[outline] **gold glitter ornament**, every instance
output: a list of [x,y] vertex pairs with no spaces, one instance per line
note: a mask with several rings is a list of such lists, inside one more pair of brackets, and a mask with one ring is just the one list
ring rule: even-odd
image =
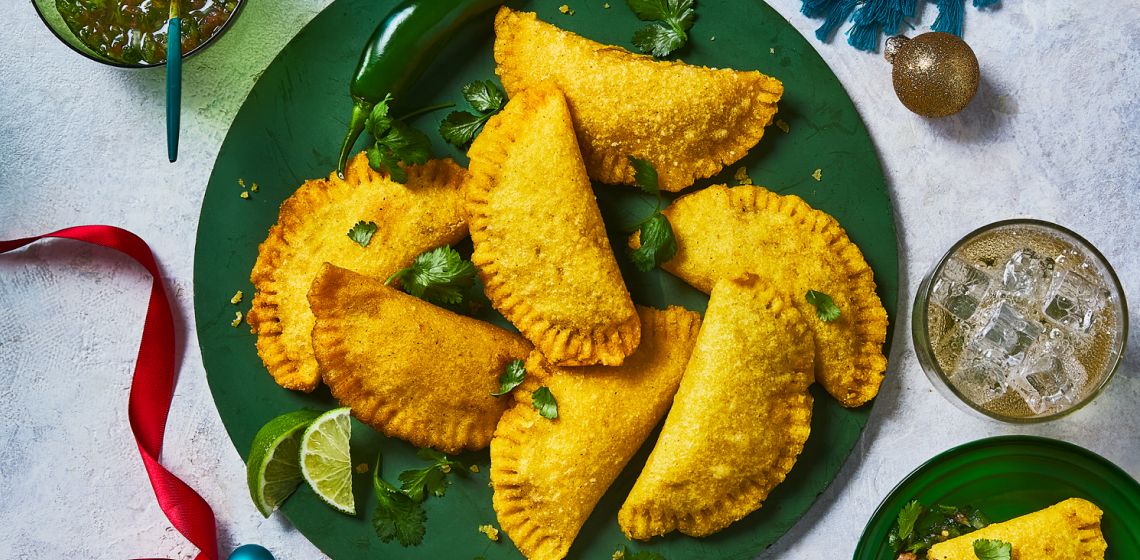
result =
[[929,32],[910,39],[901,35],[887,38],[885,56],[893,65],[892,75],[895,92],[902,103],[914,113],[931,118],[939,118],[955,114],[961,110],[971,101],[977,90],[980,74],[977,58],[968,44],[953,34],[942,32]]

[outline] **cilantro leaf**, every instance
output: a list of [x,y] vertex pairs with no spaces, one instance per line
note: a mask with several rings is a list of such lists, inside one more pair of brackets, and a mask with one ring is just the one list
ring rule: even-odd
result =
[[498,397],[506,394],[522,383],[525,378],[526,371],[522,360],[517,359],[507,364],[505,371],[499,376],[500,388],[498,393],[490,393],[494,396]]
[[387,96],[374,106],[365,123],[365,127],[375,139],[375,144],[366,150],[370,166],[376,171],[387,170],[391,179],[396,182],[403,184],[407,182],[407,175],[398,163],[421,165],[427,162],[432,156],[430,139],[422,132],[412,128],[404,122],[390,118],[388,114],[391,95]]
[[835,304],[831,296],[814,290],[809,290],[805,296],[806,301],[817,307],[817,316],[821,321],[826,322],[833,321],[839,318],[840,314],[840,310]]
[[463,111],[452,112],[440,125],[439,131],[444,140],[459,147],[466,145],[476,136],[483,125],[489,118],[500,111],[507,102],[507,98],[495,85],[491,80],[477,81],[467,84],[462,88],[463,96],[472,106],[475,110],[483,114],[479,116]]
[[648,194],[655,196],[660,196],[658,174],[653,164],[649,160],[628,156],[627,157],[635,172],[635,181],[642,190]]
[[902,539],[906,539],[911,535],[915,523],[923,510],[923,506],[917,500],[913,500],[902,507],[897,518],[899,526],[898,537]]
[[438,497],[443,497],[447,489],[447,484],[445,474],[437,464],[423,469],[413,469],[402,472],[398,477],[401,482],[401,490],[412,500],[418,503],[423,501],[428,494]]
[[378,504],[372,519],[373,527],[381,542],[388,543],[395,537],[403,547],[421,544],[425,529],[423,525],[427,518],[420,504],[395,488],[380,477],[380,457],[373,473],[373,482]]
[[668,219],[660,211],[656,211],[649,218],[638,224],[640,245],[637,249],[630,249],[628,253],[631,261],[641,272],[646,272],[672,259],[677,250],[677,246],[674,232]]
[[358,221],[348,233],[348,237],[363,247],[367,247],[372,237],[377,230],[377,224],[373,222]]
[[554,420],[558,417],[557,403],[551,391],[543,385],[533,392],[532,397],[532,403],[534,408],[538,410],[540,415],[548,419]]
[[483,117],[478,117],[467,112],[456,111],[449,114],[446,118],[440,125],[439,131],[443,139],[447,142],[460,147],[465,145],[472,140],[478,132],[485,121]]
[[666,560],[661,554],[648,551],[644,551],[636,553],[631,553],[625,545],[621,545],[621,549],[614,555],[614,559],[627,560]]
[[445,473],[454,470],[463,476],[468,473],[464,464],[458,461],[452,460],[445,453],[433,449],[424,447],[417,450],[417,456],[422,460],[428,462],[434,462],[436,466],[440,467]]
[[417,256],[412,267],[403,269],[393,274],[384,284],[388,284],[394,279],[399,277],[404,290],[409,294],[430,302],[442,302],[450,304],[459,304],[464,298],[466,289],[473,285],[476,273],[474,265],[469,261],[463,260],[461,256],[449,246],[443,246]]
[[1012,552],[1012,543],[988,539],[980,539],[973,541],[973,547],[976,555],[979,560],[1010,560]]
[[465,85],[462,89],[463,96],[472,106],[476,110],[482,113],[489,113],[494,114],[501,110],[507,101],[506,97],[494,84],[491,80],[481,82],[477,81]]
[[634,34],[632,43],[644,52],[660,58],[683,46],[688,39],[687,32],[691,27],[695,18],[694,0],[626,0],[626,4],[641,21],[661,21],[666,25],[652,24]]

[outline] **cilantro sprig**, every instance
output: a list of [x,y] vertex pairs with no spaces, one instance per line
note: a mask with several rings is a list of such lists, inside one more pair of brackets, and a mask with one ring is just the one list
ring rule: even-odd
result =
[[367,247],[371,239],[378,227],[376,223],[372,222],[359,221],[348,232],[348,237],[363,247]]
[[432,156],[430,139],[422,132],[409,126],[401,120],[389,117],[389,103],[392,99],[390,94],[375,105],[365,123],[365,128],[375,139],[375,143],[366,150],[367,157],[371,167],[376,171],[386,170],[393,181],[403,184],[407,182],[407,175],[399,163],[419,165],[425,164]]
[[696,0],[626,0],[626,4],[641,21],[661,21],[666,25],[652,24],[636,32],[631,42],[643,52],[659,58],[667,56],[673,51],[683,46],[688,40],[687,32],[691,27],[695,18],[694,4]]
[[558,418],[558,412],[557,403],[549,388],[543,386],[532,392],[532,403],[535,409],[537,409],[540,415],[551,420]]
[[473,285],[476,273],[476,269],[470,261],[465,260],[449,246],[442,246],[433,250],[421,254],[415,258],[412,266],[398,271],[386,280],[385,285],[389,284],[398,277],[406,293],[427,301],[437,303],[457,304],[463,301],[466,289]]
[[672,259],[677,249],[676,239],[670,222],[660,211],[662,201],[656,168],[648,160],[627,156],[635,172],[635,180],[640,188],[647,193],[657,197],[657,205],[652,215],[632,226],[631,231],[640,231],[639,238],[640,245],[637,249],[628,251],[629,258],[640,271],[646,272]]
[[816,314],[820,321],[827,322],[833,321],[838,319],[840,315],[840,310],[835,304],[831,296],[821,292],[810,290],[805,295],[806,301],[816,307]]
[[427,517],[420,503],[429,495],[443,498],[448,486],[446,474],[453,471],[465,476],[469,473],[462,463],[449,459],[444,453],[427,448],[422,448],[416,453],[419,458],[432,464],[426,468],[406,470],[400,474],[401,488],[397,488],[382,479],[380,475],[381,456],[378,456],[376,467],[373,474],[373,482],[378,504],[371,523],[382,543],[390,542],[394,537],[404,547],[419,545],[425,533],[424,523]]
[[901,508],[897,517],[897,522],[888,535],[888,544],[895,553],[909,552],[925,558],[925,551],[935,544],[963,535],[988,526],[991,522],[982,512],[969,506],[956,507],[939,504],[932,508],[927,508],[917,501],[911,501]]
[[464,85],[461,92],[472,108],[481,113],[480,117],[465,111],[453,111],[440,125],[439,132],[444,140],[458,147],[462,147],[468,143],[476,136],[483,125],[490,117],[498,113],[506,104],[507,98],[495,85],[491,80],[477,81]]
[[644,551],[636,553],[631,553],[625,545],[621,545],[619,550],[614,554],[613,558],[616,560],[666,560],[661,554],[648,551]]
[[517,359],[508,363],[504,371],[499,377],[500,387],[498,393],[490,393],[497,398],[508,393],[524,381],[526,373],[523,360]]
[[989,539],[981,539],[973,541],[973,547],[976,555],[979,560],[1010,560],[1012,553],[1012,543]]

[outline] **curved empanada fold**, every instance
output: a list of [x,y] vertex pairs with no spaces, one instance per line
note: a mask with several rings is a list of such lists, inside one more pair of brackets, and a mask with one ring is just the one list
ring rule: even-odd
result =
[[464,185],[467,216],[475,249],[471,259],[495,308],[508,319],[553,362],[562,365],[619,364],[636,349],[640,338],[640,323],[621,276],[582,163],[562,94],[549,82],[514,97],[503,111],[491,118],[469,149],[470,174]]
[[1051,560],[1103,560],[1107,546],[1100,525],[1103,511],[1093,503],[1080,498],[1070,498],[1039,511],[1006,521],[992,524],[977,531],[936,544],[930,549],[928,557],[933,560],[964,560],[976,558],[972,541],[979,539],[993,539],[1012,543],[1012,560],[1034,560],[1039,558]]
[[534,13],[523,13],[502,7],[496,17],[494,51],[498,74],[509,96],[552,78],[566,95],[586,167],[591,178],[604,183],[636,185],[635,175],[627,155],[650,160],[658,171],[662,190],[678,191],[742,158],[762,138],[765,126],[771,123],[784,88],[779,81],[755,71],[748,72],[692,66],[680,62],[656,61],[651,56],[635,54],[620,47],[600,44],[538,20]]
[[810,432],[812,399],[806,388],[811,383],[814,344],[799,311],[788,302],[788,297],[754,273],[724,280],[714,289],[702,328],[680,386],[657,443],[617,518],[627,537],[643,540],[676,530],[697,537],[713,534],[758,508],[792,468]]
[[507,399],[490,396],[499,389],[498,378],[510,361],[527,357],[533,347],[522,338],[485,322],[458,315],[383,285],[383,282],[325,263],[313,283],[309,298],[316,320],[312,335],[322,377],[342,406],[352,407],[353,415],[384,434],[449,453],[479,449],[488,446],[498,420],[509,404]]
[[[409,180],[404,186],[371,169],[363,152],[350,161],[344,180],[331,173],[328,179],[308,180],[282,204],[277,224],[271,227],[250,276],[257,291],[246,319],[257,336],[258,355],[280,386],[310,392],[321,382],[310,335],[315,320],[307,304],[306,293],[321,264],[328,262],[368,275],[385,277],[411,264],[416,255],[439,246],[453,244],[468,235],[459,189],[466,172],[451,160],[432,160],[422,166],[405,167]],[[362,247],[346,235],[357,221],[374,222],[378,227],[368,247]]]
[[[556,560],[564,557],[595,505],[667,411],[700,327],[700,315],[675,306],[663,311],[638,306],[642,336],[641,346],[620,366],[554,367],[538,350],[527,359],[527,378],[512,394],[516,403],[502,416],[491,444],[491,478],[494,489],[493,504],[501,527],[529,560]],[[558,403],[559,415],[554,421],[541,417],[532,404],[532,392],[543,386],[548,387]]]
[[[816,346],[816,380],[845,407],[860,406],[876,395],[888,362],[881,349],[886,340],[887,314],[875,290],[874,275],[860,252],[833,217],[812,208],[797,195],[781,196],[754,185],[731,187],[715,185],[679,198],[663,212],[672,224],[678,243],[677,255],[661,267],[708,294],[717,280],[734,270],[748,269],[770,280],[788,292],[814,334]],[[816,308],[803,297],[809,289],[829,294],[841,310],[840,319],[825,323],[816,317]],[[631,246],[639,246],[636,234],[631,239]]]

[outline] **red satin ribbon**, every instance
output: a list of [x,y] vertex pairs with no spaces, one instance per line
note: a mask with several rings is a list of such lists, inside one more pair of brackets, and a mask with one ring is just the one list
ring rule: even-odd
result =
[[159,270],[150,249],[142,239],[125,230],[110,226],[79,226],[40,236],[0,242],[0,253],[5,253],[46,237],[74,239],[112,248],[132,257],[152,275],[153,283],[129,399],[129,420],[146,469],[161,508],[176,529],[200,550],[197,560],[219,560],[215,519],[211,508],[196,492],[159,464],[168,412],[173,394],[175,345],[173,320]]

